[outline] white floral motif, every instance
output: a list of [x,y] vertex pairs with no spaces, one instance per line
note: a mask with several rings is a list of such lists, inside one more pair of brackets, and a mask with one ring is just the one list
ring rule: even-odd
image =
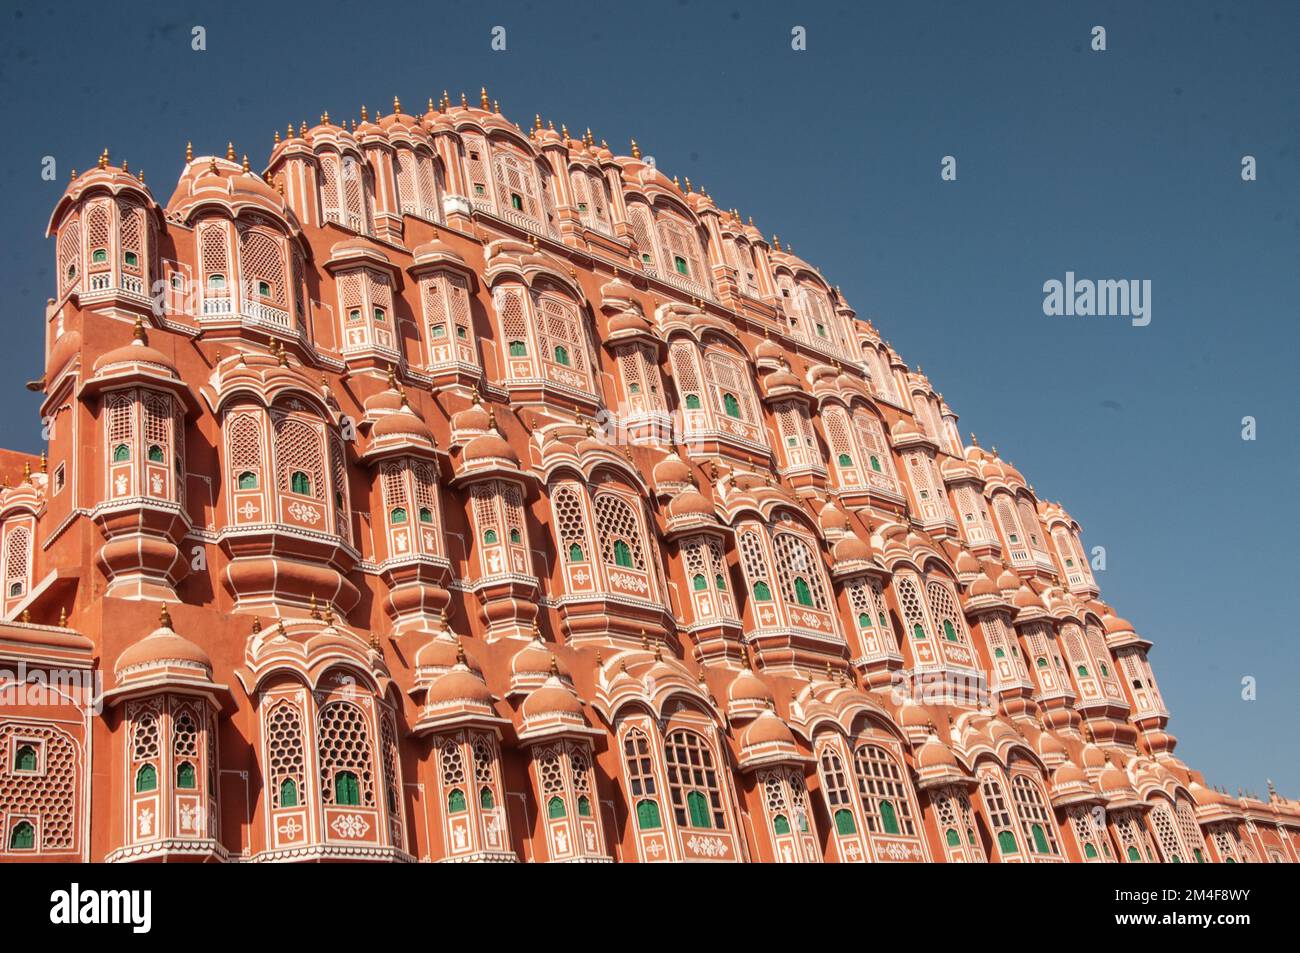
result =
[[148,808],[142,808],[137,815],[137,829],[139,836],[148,836],[152,834],[153,828],[153,820],[154,814],[152,809]]
[[340,836],[348,838],[356,838],[364,836],[369,831],[369,824],[361,815],[351,814],[341,814],[331,824],[331,828]]
[[289,514],[297,520],[301,521],[313,526],[321,519],[321,515],[316,508],[297,502],[293,502],[288,508]]
[[195,829],[197,818],[197,809],[192,805],[186,805],[181,807],[178,813],[179,825],[182,830],[190,831]]
[[296,818],[291,817],[279,825],[278,832],[282,835],[289,838],[295,838],[303,829]]
[[686,845],[696,854],[711,857],[727,856],[728,852],[728,846],[725,839],[718,837],[713,837],[697,835],[692,835]]
[[246,520],[250,520],[259,512],[259,508],[251,500],[246,502],[238,511]]

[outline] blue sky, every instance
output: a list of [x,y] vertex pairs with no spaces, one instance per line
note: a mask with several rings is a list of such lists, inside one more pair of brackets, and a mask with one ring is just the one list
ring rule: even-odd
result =
[[[53,292],[52,250],[42,231],[71,168],[86,169],[102,148],[144,170],[160,201],[167,201],[188,139],[198,154],[223,152],[228,139],[258,167],[285,123],[389,108],[396,93],[410,109],[447,88],[456,97],[486,84],[507,115],[526,126],[534,113],[594,133],[622,152],[634,136],[667,174],[687,177],[819,266],[914,367],[918,362],[981,443],[997,445],[1045,498],[1060,500],[1084,528],[1085,545],[1107,547],[1102,594],[1147,637],[1182,756],[1215,783],[1263,790],[1266,776],[1300,797],[1300,656],[1294,624],[1292,543],[1300,529],[1293,488],[1300,473],[1295,362],[1300,238],[1300,5],[1292,3],[684,3],[491,3],[313,4],[308,15],[271,4],[216,3],[43,5],[5,2],[0,13],[0,114],[8,139],[0,155],[0,287],[5,288],[1,446],[39,450],[38,399],[20,384],[41,374],[43,301]],[[1042,284],[1069,271],[1085,277],[1151,280],[1152,324],[1139,329],[1120,319],[1045,317]],[[1242,183],[1240,161],[1255,155],[1259,180]],[[957,158],[957,181],[940,181],[942,156]],[[1090,50],[1092,26],[1107,28],[1107,51]],[[807,28],[807,51],[791,51],[791,27]],[[506,27],[507,52],[489,49],[493,26]],[[190,50],[192,26],[206,27],[207,51]],[[1244,415],[1258,419],[1258,440],[1240,439]],[[57,182],[39,178],[44,156],[58,160]],[[1244,676],[1257,678],[1257,700],[1241,700]]]

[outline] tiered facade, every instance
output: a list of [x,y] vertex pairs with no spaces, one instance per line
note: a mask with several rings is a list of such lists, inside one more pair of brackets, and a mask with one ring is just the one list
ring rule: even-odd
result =
[[444,97],[425,112],[289,127],[260,174],[235,157],[190,156],[167,203],[107,154],[69,185],[50,219],[58,287],[45,312],[44,455],[0,454],[1,669],[28,682],[0,687],[0,857],[91,860],[1239,862],[1300,860],[1300,802],[1216,791],[1177,758],[1145,639],[1101,601],[1077,525],[1059,504],[1040,500],[1013,465],[959,435],[956,414],[811,265],[651,164],[535,122],[529,133],[505,119],[484,94],[476,107]]

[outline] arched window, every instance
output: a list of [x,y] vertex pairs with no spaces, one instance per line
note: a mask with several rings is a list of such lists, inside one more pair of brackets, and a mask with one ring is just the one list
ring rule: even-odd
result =
[[13,827],[10,837],[9,848],[13,850],[27,850],[34,849],[35,838],[33,825],[26,821],[21,821]]
[[190,761],[184,761],[179,764],[176,769],[176,787],[179,789],[193,789],[197,787],[195,767]]
[[494,797],[492,789],[487,786],[483,786],[479,793],[479,800],[481,808],[489,810],[493,809],[495,805]]
[[553,819],[558,819],[566,816],[566,810],[564,802],[562,798],[558,796],[553,796],[548,802],[547,808],[548,818]]
[[310,476],[305,472],[300,470],[292,471],[290,482],[290,487],[292,492],[303,495],[311,495],[312,491]]
[[771,601],[771,593],[769,585],[765,582],[761,580],[753,584],[753,595],[756,600],[766,602]]
[[623,746],[624,763],[627,776],[630,799],[636,803],[638,828],[642,830],[653,830],[662,827],[660,810],[656,798],[658,793],[649,742],[644,732],[639,729],[631,729],[624,739]]
[[103,263],[107,261],[107,249],[103,248],[97,248],[92,251],[92,255],[91,257],[92,263]]
[[161,463],[165,461],[164,451],[160,445],[152,444],[148,447],[147,454],[147,459],[151,462]]
[[948,641],[955,642],[959,640],[951,621],[945,618],[942,623],[945,637]]
[[847,453],[840,453],[838,456],[838,464],[842,467],[853,467],[853,462],[851,456]]
[[18,747],[14,760],[14,770],[18,772],[36,772],[38,765],[37,754],[35,748],[31,745],[24,744]]
[[859,792],[867,815],[868,832],[912,836],[916,835],[907,783],[896,761],[882,746],[869,743],[857,747],[854,758]]
[[448,812],[453,814],[463,812],[467,810],[467,800],[463,790],[457,788],[449,792],[448,797]]
[[580,817],[592,817],[592,810],[590,798],[584,794],[579,796],[578,801],[578,813]]
[[286,778],[281,783],[279,789],[279,807],[294,807],[298,805],[298,791],[296,782],[290,778]]
[[138,769],[135,779],[135,789],[136,793],[143,793],[153,791],[157,789],[157,773],[155,767],[150,764],[145,764]]
[[565,366],[570,366],[569,351],[563,346],[556,346],[554,353],[554,358],[556,363]]
[[738,399],[734,394],[728,392],[723,394],[723,401],[725,413],[730,417],[740,419],[741,417],[740,405]]
[[1018,852],[1018,846],[1013,833],[1007,830],[1004,830],[998,833],[998,843],[1000,852],[1004,854],[1014,854]]
[[694,410],[700,409],[701,405],[699,394],[694,393],[688,393],[685,397],[685,405],[687,409]]
[[124,462],[130,460],[130,448],[128,444],[123,443],[114,446],[112,458],[114,462]]
[[706,577],[702,574],[696,573],[692,579],[692,585],[693,591],[704,591],[707,587],[707,582]]
[[665,739],[665,756],[670,794],[678,826],[722,829],[726,827],[719,779],[712,753],[701,735],[679,728]]
[[778,814],[773,819],[773,829],[776,834],[780,835],[789,834],[791,829],[790,824],[786,816],[782,814]]
[[221,274],[212,274],[208,276],[207,286],[209,290],[224,290],[226,286],[225,276]]
[[596,496],[593,501],[597,531],[604,561],[615,566],[645,571],[647,567],[643,546],[641,524],[632,507],[620,496],[606,492]]
[[253,489],[257,489],[258,485],[258,479],[256,474],[250,471],[245,471],[239,474],[238,481],[238,488],[242,490]]
[[403,507],[394,507],[390,512],[390,523],[394,525],[406,524],[408,517],[407,510]]
[[689,270],[685,258],[678,256],[674,256],[674,264],[677,272],[682,275],[689,276]]
[[495,529],[487,529],[483,535],[483,542],[486,544],[496,544],[499,540],[498,534]]
[[856,833],[856,825],[852,811],[846,808],[841,808],[835,812],[834,817],[836,832],[842,835],[850,835]]
[[1089,673],[1087,667],[1083,664],[1078,665],[1076,670],[1079,677],[1085,678],[1089,677]]
[[365,712],[355,703],[348,701],[332,701],[322,707],[318,716],[317,737],[321,789],[326,803],[341,806],[374,806],[374,759],[369,724]]
[[1025,774],[1016,774],[1011,781],[1011,790],[1012,800],[1026,840],[1033,845],[1036,853],[1051,855],[1059,855],[1053,826],[1041,793],[1035,781]]

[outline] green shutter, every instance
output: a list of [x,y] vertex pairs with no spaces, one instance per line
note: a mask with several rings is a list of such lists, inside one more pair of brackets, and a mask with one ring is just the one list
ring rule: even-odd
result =
[[258,485],[257,475],[250,471],[245,471],[238,476],[238,488],[242,490],[257,489]]
[[999,850],[1003,855],[1018,853],[1018,845],[1013,833],[1008,830],[1004,830],[998,833],[998,844]]
[[397,525],[406,523],[408,516],[406,509],[402,507],[395,507],[390,512],[390,523]]
[[360,802],[360,793],[358,780],[355,774],[347,771],[341,771],[334,776],[335,803],[340,806],[358,806]]
[[806,580],[802,577],[796,577],[794,581],[794,586],[796,595],[796,599],[799,604],[805,606],[814,606],[814,600],[810,588]]
[[122,462],[130,460],[130,447],[126,444],[117,444],[113,450],[113,462]]
[[685,405],[687,409],[691,409],[693,410],[700,409],[700,400],[699,395],[692,393],[686,395],[685,400]]
[[26,850],[34,848],[34,828],[28,821],[21,821],[12,828],[9,846],[11,850]]
[[485,786],[480,789],[480,807],[487,810],[493,809],[495,805],[494,796],[490,787]]
[[153,791],[157,789],[157,773],[155,767],[150,764],[145,764],[138,769],[135,781],[135,789],[136,793],[143,793]]
[[784,814],[777,814],[773,820],[773,827],[775,834],[780,835],[789,834],[791,830],[790,823]]
[[1040,854],[1045,854],[1049,853],[1048,843],[1043,828],[1040,824],[1036,823],[1031,826],[1031,831],[1034,843],[1035,851]]
[[1085,856],[1090,859],[1094,859],[1098,856],[1098,852],[1095,846],[1090,842],[1086,842],[1084,848]]
[[850,467],[853,465],[851,456],[845,452],[838,455],[838,464],[842,467]]
[[643,799],[637,803],[637,821],[639,830],[658,830],[661,826],[660,812],[657,802],[649,799]]
[[730,417],[738,419],[741,417],[740,409],[738,400],[735,395],[726,392],[723,396],[723,400],[725,412]]
[[701,574],[694,574],[692,581],[693,591],[701,591],[707,589],[707,581],[705,576]]
[[836,832],[841,835],[851,835],[856,833],[856,824],[851,810],[844,808],[836,812],[834,817]]
[[592,812],[591,801],[587,795],[580,795],[578,799],[578,815],[581,817],[588,817],[592,816]]
[[281,782],[279,792],[280,790],[279,807],[296,807],[298,804],[298,795],[296,782],[292,779],[286,779]]
[[15,771],[29,772],[33,772],[37,770],[37,755],[33,746],[29,745],[23,745],[17,749],[14,765]]
[[712,828],[712,823],[707,798],[700,791],[690,791],[686,797],[691,826],[697,828]]
[[547,808],[548,817],[551,819],[559,819],[566,817],[566,810],[564,802],[562,798],[558,796],[554,796],[549,800]]
[[191,762],[185,761],[178,765],[176,771],[176,787],[179,789],[192,789],[196,788],[196,774],[194,766]]
[[882,800],[880,803],[880,813],[883,831],[887,834],[892,834],[896,835],[900,833],[900,829],[898,824],[896,810],[892,803],[888,800]]
[[155,444],[151,444],[148,449],[147,454],[147,459],[151,462],[164,462],[164,454],[161,446]]
[[1127,849],[1127,855],[1129,862],[1135,862],[1133,863],[1141,862],[1141,857],[1139,852],[1134,846],[1129,846]]
[[585,555],[580,545],[576,543],[572,543],[569,549],[569,557],[571,562],[580,562],[585,560]]
[[562,346],[557,346],[554,351],[554,358],[556,363],[565,366],[570,366],[570,359],[569,354],[566,348]]
[[448,795],[448,813],[454,814],[464,812],[467,808],[467,800],[465,794],[461,789],[457,788],[452,790]]
[[630,548],[626,542],[622,540],[616,540],[613,547],[615,564],[621,567],[633,567],[633,562]]
[[958,642],[958,637],[954,627],[951,621],[947,619],[943,619],[943,627],[945,638],[949,641],[954,642]]
[[771,600],[771,595],[770,588],[766,582],[762,581],[757,581],[753,587],[753,593],[756,600],[766,602]]
[[955,847],[960,847],[960,837],[956,829],[951,829],[951,828],[946,831],[945,836],[948,846]]
[[291,489],[294,493],[302,495],[311,495],[311,482],[309,477],[304,471],[294,471],[291,476]]

